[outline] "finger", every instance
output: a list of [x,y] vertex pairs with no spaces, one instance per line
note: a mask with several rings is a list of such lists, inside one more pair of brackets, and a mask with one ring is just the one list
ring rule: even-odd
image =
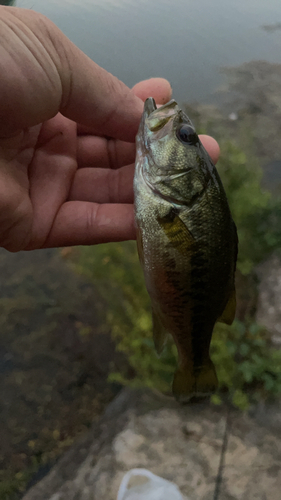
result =
[[[133,189],[134,165],[132,164],[113,170],[109,169],[113,165],[108,165],[109,168],[85,168],[80,169],[76,172],[70,193],[69,200],[75,200],[88,201],[100,203],[133,203]],[[217,143],[211,136],[200,136],[201,141],[216,164],[219,154],[219,147]],[[99,159],[93,150],[93,155],[89,159],[89,166],[98,165],[100,160],[100,166],[104,167],[102,156]]]
[[170,83],[166,79],[160,78],[151,78],[151,79],[140,82],[135,85],[132,89],[136,96],[137,96],[144,101],[149,97],[153,97],[157,104],[163,104],[167,102],[171,99],[172,93],[172,89]]
[[113,204],[106,204],[100,205],[96,203],[74,201],[70,201],[63,204],[58,213],[49,236],[44,245],[44,248],[68,246],[81,245],[90,245],[94,244],[135,239],[134,210],[133,205]]
[[214,164],[216,164],[219,158],[220,152],[220,148],[217,142],[213,137],[206,135],[199,135],[201,141],[203,145],[211,157]]
[[1,32],[0,63],[1,84],[0,115],[0,129],[5,133],[28,127],[50,119],[59,112],[74,121],[94,128],[103,134],[133,141],[135,136],[142,111],[142,101],[124,84],[96,64],[74,45],[50,20],[35,12],[19,8],[1,7]]
[[69,200],[89,201],[99,203],[124,203],[129,204],[133,203],[134,198],[133,189],[134,165],[129,165],[116,170],[112,170],[100,168],[95,169],[89,168],[80,169],[76,172],[70,192]]
[[46,239],[58,211],[60,207],[67,198],[77,168],[76,155],[76,128],[74,123],[58,113],[54,118],[45,123],[42,127],[40,133],[37,143],[37,147],[29,168],[29,195],[32,203],[33,211],[33,217],[31,235],[32,242],[38,249]]
[[[125,165],[133,163],[135,158],[135,145],[131,143],[127,143],[123,141],[116,141],[112,139],[108,139],[97,137],[89,136],[78,137],[78,149],[77,154],[79,168],[91,167],[100,168],[106,168],[117,169]],[[217,163],[220,151],[218,143],[212,137],[205,135],[199,135],[200,138],[204,146],[210,155],[214,163]]]
[[101,134],[129,141],[134,141],[142,111],[143,103],[126,85],[97,65],[73,44],[51,21],[40,14],[26,9],[1,7],[1,50],[0,65],[1,83],[0,116],[0,133],[7,134],[48,120],[60,112],[73,121],[95,129]]
[[77,159],[79,168],[91,167],[100,168],[107,168],[116,169],[134,162],[135,156],[135,144],[121,141],[88,135],[84,136],[77,137]]
[[[95,137],[86,134],[92,134],[94,131],[88,127],[78,125],[78,151],[78,162],[79,168],[87,167],[108,168],[118,168],[124,165],[127,165],[133,162],[135,157],[135,148],[134,144],[111,139],[108,140],[103,137]],[[172,90],[168,81],[162,78],[151,78],[151,79],[140,82],[135,85],[131,90],[144,101],[148,97],[153,96],[157,103],[162,104],[168,101],[171,97]]]
[[[149,97],[153,97],[157,104],[163,104],[167,102],[171,99],[172,93],[172,89],[170,83],[166,79],[162,78],[150,78],[152,79],[145,80],[138,83],[132,88],[133,93],[143,101],[144,101]],[[78,124],[78,135],[89,134],[93,134],[93,129],[80,124]]]

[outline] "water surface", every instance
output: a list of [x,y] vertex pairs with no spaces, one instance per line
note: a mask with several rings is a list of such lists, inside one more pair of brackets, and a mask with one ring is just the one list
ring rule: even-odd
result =
[[131,86],[140,80],[154,76],[162,76],[171,81],[174,91],[174,97],[180,101],[210,101],[212,93],[222,82],[220,67],[228,65],[236,65],[253,60],[265,60],[272,62],[281,63],[281,31],[262,28],[281,22],[281,0],[237,0],[233,2],[222,0],[179,0],[175,1],[161,0],[69,0],[17,0],[16,5],[42,12],[55,22],[66,35],[96,62]]

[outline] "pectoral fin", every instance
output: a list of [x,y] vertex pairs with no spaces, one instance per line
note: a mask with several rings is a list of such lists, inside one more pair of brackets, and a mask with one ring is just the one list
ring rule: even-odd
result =
[[224,323],[228,325],[231,325],[233,321],[235,316],[236,306],[236,297],[235,288],[231,293],[230,297],[224,310],[222,314],[218,319],[217,321],[220,322]]
[[153,309],[152,311],[153,329],[153,336],[155,348],[158,355],[160,355],[166,343],[168,337],[168,333],[167,331],[164,327],[162,323],[158,313]]
[[167,215],[163,217],[158,217],[158,222],[161,226],[169,240],[171,245],[181,253],[185,254],[190,248],[194,244],[195,240],[193,236],[187,227],[178,214],[176,208],[172,208]]

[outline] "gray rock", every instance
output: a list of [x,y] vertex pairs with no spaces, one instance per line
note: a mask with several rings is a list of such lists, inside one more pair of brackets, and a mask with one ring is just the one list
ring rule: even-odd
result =
[[281,257],[279,253],[274,253],[263,263],[257,267],[257,274],[260,282],[258,288],[259,292],[258,299],[256,317],[258,323],[266,327],[266,328],[271,334],[272,342],[279,345],[281,344],[281,263]]
[[[177,484],[185,498],[208,500],[212,499],[218,470],[227,411],[226,407],[213,407],[206,404],[189,405],[182,407],[172,400],[150,392],[141,392],[125,389],[109,406],[106,412],[83,439],[71,448],[47,476],[25,494],[24,500],[116,500],[117,492],[123,475],[130,469],[136,467],[146,468],[158,475]],[[226,455],[221,495],[221,500],[263,500],[270,497],[271,500],[280,500],[281,482],[281,418],[280,426],[274,427],[274,432],[256,419],[233,410],[230,414],[231,427]]]

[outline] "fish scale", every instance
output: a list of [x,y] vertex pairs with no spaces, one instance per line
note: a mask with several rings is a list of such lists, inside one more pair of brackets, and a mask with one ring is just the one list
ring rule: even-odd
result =
[[187,401],[193,397],[211,394],[218,387],[215,369],[209,355],[209,348],[213,329],[216,321],[232,322],[235,314],[235,288],[234,279],[238,244],[236,228],[232,219],[224,189],[216,169],[200,141],[190,120],[174,100],[157,109],[153,99],[149,98],[145,103],[144,110],[137,137],[136,167],[134,181],[135,203],[135,215],[138,237],[138,249],[147,289],[151,299],[153,315],[153,335],[157,352],[161,353],[169,333],[173,338],[178,349],[179,365],[174,377],[173,392],[179,401]]

